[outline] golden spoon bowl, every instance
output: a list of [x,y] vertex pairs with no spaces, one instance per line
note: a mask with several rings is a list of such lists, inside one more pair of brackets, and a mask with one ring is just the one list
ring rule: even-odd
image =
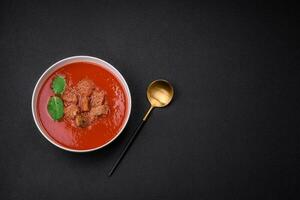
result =
[[164,107],[168,105],[171,101],[173,97],[174,93],[173,87],[171,85],[168,81],[164,80],[155,80],[157,81],[153,81],[148,87],[147,92],[147,97],[150,103],[153,107]]
[[147,97],[151,105],[150,109],[148,111],[145,115],[143,119],[145,121],[152,110],[153,108],[158,107],[164,107],[168,105],[171,101],[174,95],[174,90],[172,86],[169,82],[165,80],[160,79],[154,81],[148,86],[147,93]]

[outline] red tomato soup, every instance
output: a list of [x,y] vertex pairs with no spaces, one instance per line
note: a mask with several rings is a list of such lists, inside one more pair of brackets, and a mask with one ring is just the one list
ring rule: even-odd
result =
[[[128,110],[127,105],[128,100],[124,89],[117,77],[103,67],[102,67],[97,64],[86,62],[75,62],[64,66],[53,73],[43,84],[38,95],[37,108],[38,117],[42,125],[50,137],[62,146],[77,150],[86,150],[95,148],[105,144],[115,137],[122,127],[125,122]],[[76,127],[72,126],[72,124],[63,118],[59,121],[54,121],[48,113],[47,106],[49,98],[54,95],[51,86],[52,81],[57,75],[64,76],[68,86],[76,85],[81,79],[88,79],[94,82],[95,86],[106,91],[106,95],[109,108],[109,113],[104,117],[99,118],[97,122],[86,128]]]

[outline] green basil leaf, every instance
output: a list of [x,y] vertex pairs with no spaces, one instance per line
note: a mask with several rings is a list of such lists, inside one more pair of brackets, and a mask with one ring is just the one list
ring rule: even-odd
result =
[[52,96],[52,98],[51,96],[48,102],[48,106],[47,107],[49,115],[50,115],[53,120],[57,121],[63,117],[64,113],[64,109],[63,102],[61,98],[56,96]]
[[56,76],[53,80],[51,86],[52,89],[55,94],[62,94],[64,92],[66,84],[66,82],[64,78],[65,77],[60,76]]

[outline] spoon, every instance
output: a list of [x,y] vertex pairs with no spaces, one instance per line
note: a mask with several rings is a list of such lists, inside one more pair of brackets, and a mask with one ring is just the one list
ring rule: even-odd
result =
[[154,108],[163,107],[167,106],[171,101],[173,97],[174,93],[173,87],[172,86],[169,82],[165,80],[159,79],[160,80],[156,80],[151,83],[150,84],[147,89],[147,96],[149,103],[150,101],[151,106],[144,116],[142,121],[138,127],[136,129],[134,133],[130,138],[124,149],[118,159],[113,166],[108,175],[109,176],[111,176],[125,155],[131,145],[139,132],[148,118],[151,112]]

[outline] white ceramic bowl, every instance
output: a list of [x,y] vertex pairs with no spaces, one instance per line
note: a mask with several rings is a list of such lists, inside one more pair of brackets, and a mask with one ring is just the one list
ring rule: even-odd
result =
[[[77,152],[81,153],[84,152],[88,152],[100,149],[109,144],[113,141],[118,137],[125,127],[128,121],[131,111],[131,94],[128,86],[124,78],[119,71],[107,62],[98,58],[89,56],[72,56],[74,57],[69,57],[59,61],[54,64],[47,69],[42,75],[37,82],[34,89],[32,97],[32,112],[35,123],[41,134],[50,142],[54,145],[64,150],[73,152]],[[124,88],[127,96],[127,104],[128,112],[126,113],[125,120],[120,130],[116,135],[116,136],[106,143],[102,145],[95,148],[83,150],[72,149],[67,147],[63,146],[51,138],[43,127],[38,117],[37,110],[37,103],[38,95],[42,86],[44,82],[53,72],[69,63],[78,62],[80,61],[87,62],[91,62],[100,65],[109,71],[116,76]]]

